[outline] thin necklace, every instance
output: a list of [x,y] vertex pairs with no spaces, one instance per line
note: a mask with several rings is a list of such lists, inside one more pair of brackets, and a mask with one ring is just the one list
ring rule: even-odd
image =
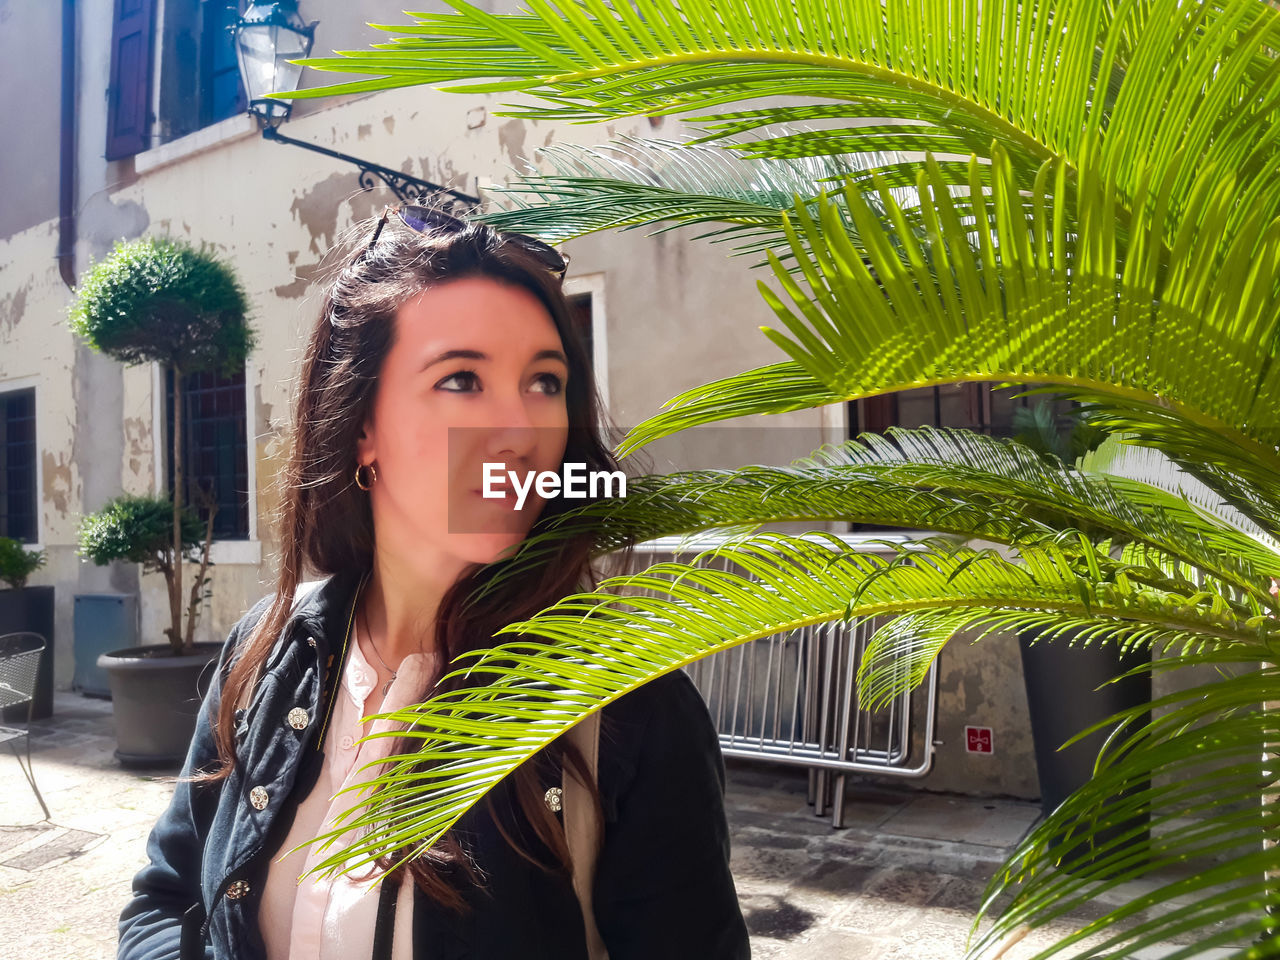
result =
[[397,671],[392,669],[383,659],[378,652],[371,633],[367,627],[367,621],[364,616],[363,608],[360,609],[359,616],[362,630],[365,634],[368,640],[369,644],[375,655],[384,668],[391,674],[391,679],[386,682],[383,687],[381,693],[384,698],[397,675]]

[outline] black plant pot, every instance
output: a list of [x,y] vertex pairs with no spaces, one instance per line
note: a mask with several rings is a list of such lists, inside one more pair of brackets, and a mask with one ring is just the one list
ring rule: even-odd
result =
[[[16,632],[32,632],[40,634],[47,641],[38,666],[32,717],[38,720],[52,716],[54,663],[54,602],[55,588],[51,586],[27,586],[22,588],[0,590],[0,635]],[[21,704],[0,709],[0,722],[25,722],[28,716],[29,704]]]
[[[1151,660],[1148,648],[1122,654],[1114,641],[1092,642],[1087,646],[1074,645],[1066,632],[1046,641],[1032,643],[1039,633],[1030,631],[1018,634],[1044,815],[1049,816],[1064,800],[1092,778],[1094,764],[1112,726],[1099,731],[1065,749],[1058,748],[1080,732],[1118,712],[1150,703],[1152,695],[1151,673],[1142,672],[1111,684],[1106,682]],[[1126,852],[1135,853],[1149,846],[1149,816],[1131,818],[1099,833],[1094,847],[1115,839],[1128,831],[1142,829],[1122,845]],[[1093,847],[1081,846],[1068,851],[1059,865],[1068,872],[1094,864],[1099,857],[1113,854],[1117,847],[1093,856]],[[1150,787],[1148,783],[1134,786],[1124,794]],[[1052,846],[1059,847],[1066,838],[1060,836]]]
[[198,710],[216,668],[216,661],[221,649],[221,643],[197,643],[192,654],[174,657],[168,644],[133,647],[102,654],[97,663],[108,675],[117,737],[116,759],[126,767],[179,767],[186,756],[193,734]]

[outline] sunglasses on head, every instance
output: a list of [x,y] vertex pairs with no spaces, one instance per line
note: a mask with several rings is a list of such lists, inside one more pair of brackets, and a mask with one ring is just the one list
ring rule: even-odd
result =
[[[386,206],[366,249],[366,256],[376,243],[391,213],[394,212],[405,225],[414,231],[422,233],[438,231],[461,232],[471,224],[442,210],[417,204],[398,204]],[[541,264],[559,279],[563,280],[569,258],[542,241],[524,234],[502,232],[501,236],[508,242],[514,243],[535,256]]]

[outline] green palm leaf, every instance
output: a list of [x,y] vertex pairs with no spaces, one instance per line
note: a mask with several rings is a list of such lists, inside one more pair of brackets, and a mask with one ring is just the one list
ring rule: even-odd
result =
[[[1206,165],[1237,171],[1245,211],[1257,208],[1275,216],[1280,189],[1273,175],[1280,134],[1275,115],[1280,73],[1271,51],[1280,47],[1280,13],[1255,0],[1217,4],[1067,0],[1028,6],[1007,0],[889,0],[874,10],[855,4],[778,6],[769,0],[571,0],[530,2],[531,15],[499,16],[453,0],[454,14],[416,16],[416,25],[378,25],[398,35],[392,42],[302,61],[313,68],[371,77],[290,94],[299,99],[430,83],[455,92],[517,92],[543,102],[523,107],[523,116],[591,122],[628,115],[682,112],[761,97],[808,97],[844,108],[846,118],[904,117],[917,121],[882,129],[875,150],[951,152],[958,143],[999,141],[1025,176],[1049,159],[1063,159],[1069,180],[1097,147],[1122,197],[1135,196],[1148,166],[1170,181],[1173,209],[1190,197],[1197,171]],[[821,154],[830,150],[817,135],[810,140]],[[802,141],[792,140],[792,155],[802,155]]]
[[[476,217],[497,228],[536,235],[554,244],[602,230],[664,224],[652,231],[656,234],[690,224],[715,224],[718,228],[699,237],[738,243],[734,252],[759,254],[786,241],[782,217],[796,202],[815,203],[819,182],[843,178],[852,170],[906,165],[907,159],[896,155],[869,153],[840,164],[813,158],[785,161],[751,161],[736,158],[722,149],[692,146],[672,141],[623,138],[603,146],[559,144],[539,149],[536,156],[550,172],[525,174],[504,187],[493,187],[491,192],[508,200],[508,207]],[[899,188],[899,202],[906,199]]]
[[[381,787],[352,808],[336,828],[317,838],[323,850],[353,830],[361,839],[318,863],[312,872],[334,872],[368,863],[383,852],[426,849],[499,780],[583,716],[654,677],[740,643],[809,624],[934,613],[985,629],[1050,620],[1127,642],[1198,645],[1207,642],[1256,651],[1270,650],[1280,629],[1272,619],[1239,615],[1185,581],[1162,591],[1124,577],[1126,567],[1098,554],[1093,563],[1116,574],[1104,584],[1091,579],[1078,563],[1053,546],[1026,549],[1020,566],[994,554],[937,542],[926,552],[904,551],[894,559],[851,552],[839,538],[763,533],[735,539],[686,563],[660,563],[641,574],[605,579],[597,591],[572,595],[534,617],[501,630],[531,637],[459,657],[475,661],[454,673],[491,680],[384,717],[411,727],[403,736],[420,741],[416,749],[377,764],[384,772],[348,790]],[[949,626],[925,634],[912,656],[892,664],[876,656],[865,666],[868,704],[904,686],[954,630]],[[744,574],[698,566],[708,556],[740,566]],[[622,591],[654,591],[648,598]]]
[[[1280,849],[1260,847],[1259,837],[1277,830],[1276,781],[1262,750],[1280,736],[1280,720],[1259,708],[1280,680],[1274,669],[1261,670],[1228,655],[1180,657],[1176,667],[1211,666],[1220,671],[1234,667],[1235,676],[1194,686],[1107,720],[1094,729],[1119,727],[1099,759],[1096,776],[1029,833],[989,885],[973,934],[1001,892],[1015,892],[992,926],[972,943],[969,955],[978,956],[1015,936],[1025,924],[1042,924],[1131,889],[1134,882],[1157,874],[1158,882],[1123,897],[1121,903],[1082,924],[1072,935],[1033,955],[1039,960],[1079,947],[1074,956],[1127,955],[1178,935],[1191,943],[1163,957],[1195,957],[1210,948],[1256,940],[1255,953],[1240,951],[1234,957],[1267,956],[1280,944],[1277,921],[1265,911],[1280,901],[1264,875],[1280,868]],[[1083,852],[1089,858],[1068,872],[1060,868],[1064,859]],[[1114,824],[1134,824],[1127,832],[1115,834]],[[1147,823],[1153,835],[1145,844],[1140,832]],[[1140,722],[1150,708],[1157,716],[1152,722]]]
[[[913,687],[955,633],[1032,629],[1085,642],[1152,646],[1166,662],[1211,664],[1236,674],[1161,705],[1167,715],[1116,739],[1095,780],[1032,835],[993,889],[1020,889],[979,949],[1065,914],[1098,887],[1063,877],[1048,840],[1066,831],[1088,845],[1133,810],[1208,814],[1155,840],[1156,860],[1254,846],[1235,861],[1129,901],[1040,956],[1071,950],[1098,933],[1114,948],[1139,949],[1180,931],[1206,944],[1265,931],[1280,867],[1255,841],[1274,832],[1275,807],[1212,811],[1207,791],[1216,784],[1271,798],[1275,785],[1257,757],[1277,734],[1261,703],[1275,699],[1276,624],[1267,582],[1275,574],[1280,511],[1280,409],[1275,358],[1280,319],[1280,12],[1256,0],[1190,4],[1174,0],[885,0],[884,4],[777,5],[768,0],[534,0],[522,15],[495,15],[453,0],[454,14],[419,14],[388,43],[307,63],[368,78],[299,94],[317,96],[422,84],[516,95],[515,115],[584,122],[637,114],[686,114],[705,134],[693,145],[656,147],[637,168],[621,170],[605,151],[563,151],[551,176],[526,176],[509,189],[515,207],[488,218],[557,239],[606,228],[706,224],[741,252],[767,252],[774,283],[759,286],[781,325],[763,331],[789,359],[686,391],[626,437],[620,453],[700,423],[810,408],[913,387],[968,381],[1034,384],[1088,404],[1093,422],[1163,455],[1153,470],[1128,474],[1095,458],[1080,471],[1043,463],[1017,447],[920,431],[831,449],[792,465],[641,479],[637,499],[565,516],[527,544],[526,560],[577,524],[595,523],[604,549],[652,536],[798,519],[863,519],[982,537],[1008,545],[1010,557],[935,540],[890,558],[853,554],[839,540],[760,533],[735,538],[717,551],[746,575],[668,563],[572,597],[504,631],[529,638],[468,656],[477,685],[396,715],[420,749],[385,766],[374,794],[325,845],[355,826],[372,832],[316,868],[328,871],[391,849],[423,850],[503,776],[584,715],[658,675],[739,643],[812,622],[879,622],[859,669],[860,697],[874,705]],[[1115,849],[1108,865],[1132,879],[1150,872]],[[876,151],[927,155],[923,164],[867,156]],[[1173,787],[1140,788],[1158,772]],[[790,101],[758,109],[760,96]],[[744,185],[728,173],[757,171]]]
[[[1280,275],[1280,226],[1251,222],[1251,236],[1224,233],[1224,208],[1235,181],[1215,170],[1203,170],[1190,218],[1172,235],[1171,249],[1160,242],[1170,227],[1158,212],[1137,222],[1127,251],[1119,248],[1110,227],[1115,195],[1100,172],[1093,189],[1076,197],[1075,234],[1067,234],[1063,196],[1049,188],[1065,176],[1060,164],[1042,167],[1028,220],[1000,146],[995,145],[992,203],[959,203],[931,160],[919,174],[918,193],[929,236],[920,243],[885,187],[879,197],[897,229],[890,240],[871,241],[875,217],[858,190],[845,188],[844,203],[867,245],[855,248],[829,203],[821,201],[817,218],[797,207],[797,226],[787,228],[808,292],[774,261],[783,296],[761,287],[787,332],[762,328],[796,362],[697,387],[667,402],[668,409],[634,428],[620,445],[624,452],[690,426],[738,416],[792,409],[785,392],[794,390],[800,403],[849,401],[899,388],[963,381],[1036,381],[1091,402],[1099,411],[1118,410],[1113,426],[1133,431],[1196,472],[1207,461],[1252,486],[1259,501],[1279,498],[1280,367],[1271,361],[1278,316],[1272,306]],[[972,206],[978,216],[972,230],[960,218]],[[969,255],[976,231],[979,257]],[[1219,374],[1205,378],[1206,365]]]
[[914,430],[891,429],[888,439],[873,435],[825,447],[787,467],[752,465],[730,470],[708,470],[629,478],[626,498],[593,503],[557,515],[546,529],[527,537],[477,598],[477,602],[505,580],[549,561],[565,538],[592,532],[601,556],[628,544],[734,526],[758,527],[764,523],[845,521],[965,536],[1015,546],[1056,543],[1067,553],[1075,549],[1062,531],[1077,531],[1096,541],[1128,548],[1131,559],[1165,570],[1176,564],[1191,564],[1218,588],[1247,597],[1257,608],[1272,608],[1268,577],[1280,575],[1280,547],[1260,533],[1245,530],[1145,481],[1082,472],[1046,459],[1017,444],[965,431],[925,428]]
[[[1202,515],[1208,514],[1264,546],[1269,552],[1280,552],[1280,544],[1263,529],[1280,523],[1280,514],[1273,505],[1258,498],[1256,492],[1226,471],[1211,468],[1201,457],[1192,467],[1194,474],[1157,449],[1138,445],[1134,436],[1115,436],[1082,458],[1080,464],[1081,470],[1106,474],[1115,482],[1131,484],[1133,495],[1142,498],[1146,490],[1153,487],[1183,503],[1185,509]],[[1270,521],[1262,526],[1250,518],[1254,516],[1264,516]],[[1209,474],[1213,482],[1212,487],[1200,478]]]

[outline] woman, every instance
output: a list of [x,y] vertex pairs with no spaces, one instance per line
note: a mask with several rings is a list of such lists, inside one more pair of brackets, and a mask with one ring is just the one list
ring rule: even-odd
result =
[[[596,581],[588,538],[567,542],[552,559],[521,577],[496,581],[484,603],[464,602],[540,522],[583,501],[531,497],[522,509],[480,496],[482,463],[498,461],[519,472],[584,462],[588,471],[618,469],[599,433],[599,405],[589,363],[562,290],[564,260],[541,242],[410,206],[369,226],[341,257],[305,352],[295,405],[291,452],[284,470],[278,583],[230,632],[171,804],[155,825],[120,924],[119,958],[186,957],[361,960],[365,957],[587,960],[584,917],[572,886],[563,824],[547,789],[560,783],[563,762],[582,768],[583,756],[562,738],[508,776],[428,853],[411,861],[379,860],[391,872],[375,894],[363,874],[296,882],[317,856],[305,846],[351,799],[333,797],[361,765],[395,747],[394,737],[361,743],[360,719],[459,686],[461,677],[435,683],[458,653],[494,644],[494,631]],[[686,675],[676,670],[618,699],[603,709],[595,812],[605,823],[591,910],[610,960],[749,958],[748,938],[729,868],[723,761],[707,707]],[[304,597],[298,590],[305,569],[324,578]]]

